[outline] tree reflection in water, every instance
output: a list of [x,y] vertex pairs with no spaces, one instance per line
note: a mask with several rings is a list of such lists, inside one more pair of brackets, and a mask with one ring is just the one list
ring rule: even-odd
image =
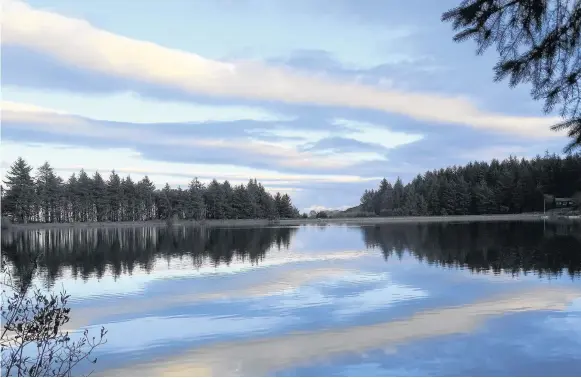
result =
[[[68,269],[73,277],[86,280],[94,276],[101,278],[108,270],[113,277],[132,273],[136,267],[149,273],[154,269],[155,261],[161,259],[191,259],[193,270],[205,265],[217,266],[243,260],[256,265],[266,258],[268,250],[288,248],[298,228],[294,227],[232,228],[177,227],[171,228],[134,228],[72,229],[6,232],[2,234],[2,250],[18,278],[30,277],[31,257],[41,253],[37,268],[48,288]],[[533,272],[539,275],[560,275],[566,272],[573,278],[581,277],[581,224],[547,224],[532,222],[477,222],[469,223],[382,224],[360,227],[367,248],[379,247],[387,260],[394,255],[401,257],[406,251],[419,260],[438,265],[452,267],[465,267],[474,272],[491,271],[498,273],[502,271],[518,274]],[[342,232],[339,228],[329,228],[329,232]]]
[[407,251],[420,261],[426,261],[430,264],[451,267],[465,267],[474,272],[491,271],[495,273],[506,272],[516,274],[525,274],[533,272],[539,275],[559,276],[566,272],[573,278],[581,277],[581,223],[559,224],[546,224],[534,222],[481,222],[477,223],[389,224],[361,227],[367,247],[379,247],[387,260],[394,255],[401,257]]
[[136,267],[149,273],[154,269],[155,261],[159,259],[190,258],[192,262],[192,269],[197,269],[206,263],[215,266],[222,264],[228,265],[234,261],[248,261],[254,265],[263,260],[268,250],[287,248],[297,228],[210,228],[190,227],[152,228],[55,229],[39,231],[27,231],[7,232],[2,234],[2,250],[18,277],[25,278],[30,270],[33,256],[40,255],[38,262],[38,272],[44,277],[46,287],[51,287],[57,278],[61,277],[64,269],[70,269],[72,277],[87,280],[92,277],[102,278],[107,270],[114,277],[132,273]]

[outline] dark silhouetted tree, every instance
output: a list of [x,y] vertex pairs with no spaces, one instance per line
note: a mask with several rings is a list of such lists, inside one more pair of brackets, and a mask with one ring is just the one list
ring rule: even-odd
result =
[[577,0],[463,0],[459,6],[442,14],[442,20],[451,22],[456,33],[454,40],[460,42],[473,38],[478,45],[477,53],[481,54],[494,44],[501,57],[495,67],[495,80],[499,81],[508,77],[511,88],[522,83],[532,84],[531,96],[536,100],[544,100],[544,110],[548,113],[558,106],[564,121],[551,127],[554,130],[567,130],[572,140],[564,149],[569,152],[581,145],[581,2]]
[[20,156],[11,166],[6,175],[6,179],[4,183],[6,187],[3,200],[3,211],[13,215],[14,219],[20,222],[27,223],[33,214],[35,199],[35,190],[34,181],[31,175],[33,168],[26,163]]
[[380,182],[378,190],[365,190],[361,198],[360,211],[385,216],[422,215],[457,215],[480,214],[516,213],[536,211],[543,211],[543,195],[548,194],[559,197],[569,197],[581,190],[581,154],[573,154],[563,157],[547,154],[543,157],[538,156],[533,160],[518,159],[511,157],[503,161],[494,160],[489,163],[481,162],[470,163],[465,166],[448,168],[429,172],[415,178],[405,186],[398,178],[393,186],[385,179]]
[[251,178],[246,187],[242,185],[233,188],[228,181],[220,182],[213,180],[207,187],[195,178],[186,189],[172,188],[167,183],[161,190],[156,188],[147,176],[136,183],[129,176],[122,178],[113,170],[106,182],[98,171],[90,177],[82,168],[78,174],[72,174],[66,183],[57,175],[47,162],[40,167],[35,178],[31,176],[32,168],[20,157],[12,166],[6,177],[6,187],[2,186],[2,214],[7,222],[12,221],[19,223],[28,222],[102,222],[188,219],[189,220],[218,219],[275,219],[281,216],[287,218],[299,218],[300,214],[288,195],[280,195],[278,204],[262,184]]

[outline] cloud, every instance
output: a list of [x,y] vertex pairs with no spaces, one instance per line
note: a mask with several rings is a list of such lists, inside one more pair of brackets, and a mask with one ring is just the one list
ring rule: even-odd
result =
[[[196,280],[200,276],[208,273],[221,275],[242,273],[248,270],[248,264],[244,265],[234,261],[231,271],[226,271],[222,266],[211,269],[204,267],[202,271],[184,270],[165,270],[161,268],[148,275],[141,275],[138,271],[135,276],[123,276],[114,280],[107,275],[87,296],[87,284],[79,290],[79,294],[71,294],[78,298],[89,299],[95,296],[114,295],[121,292],[127,295],[129,292],[149,294],[128,296],[122,303],[115,302],[105,304],[101,303],[96,307],[90,305],[76,310],[74,320],[67,326],[73,329],[93,324],[101,318],[155,311],[164,310],[186,303],[192,304],[200,302],[229,299],[244,299],[266,297],[294,291],[303,286],[314,282],[327,281],[334,278],[357,276],[357,273],[340,268],[317,268],[309,267],[310,263],[319,261],[328,256],[330,260],[338,260],[336,254],[321,255],[316,259],[305,259],[297,254],[283,260],[277,260],[274,256],[274,263],[266,266],[283,266],[287,264],[303,263],[299,266],[293,266],[292,270],[274,274],[271,278],[259,283],[240,287],[200,292],[198,285],[190,285],[196,289],[177,293],[173,292],[162,295],[151,295],[147,287],[152,281],[169,277],[174,278],[178,277]],[[347,258],[357,259],[360,255],[349,251],[345,251]],[[249,267],[251,269],[264,269],[264,264]],[[145,281],[135,283],[136,279]]]
[[[366,182],[366,178],[348,175],[325,175],[291,174],[274,171],[240,167],[232,164],[226,165],[213,165],[189,163],[179,163],[158,161],[145,158],[140,152],[127,148],[92,148],[62,145],[16,143],[8,141],[2,141],[2,174],[18,156],[23,156],[32,167],[38,167],[48,160],[58,174],[62,175],[65,179],[82,168],[89,173],[98,171],[105,175],[113,169],[124,175],[130,175],[134,180],[138,180],[147,175],[158,187],[162,187],[167,181],[173,187],[180,185],[185,188],[193,178],[197,177],[206,182],[214,178],[221,180],[228,180],[233,184],[247,183],[250,178],[256,178],[268,187],[278,190],[285,187],[300,191],[302,187],[292,188],[297,184],[306,185],[322,182],[327,183],[341,183]],[[73,162],[71,156],[76,157]]]
[[370,153],[377,160],[385,160],[385,158],[377,153],[383,153],[389,149],[415,142],[422,139],[422,135],[418,133],[409,133],[392,131],[388,127],[371,123],[342,119],[333,119],[327,122],[336,127],[332,130],[297,130],[291,127],[261,128],[254,129],[251,133],[263,136],[270,136],[278,138],[288,138],[289,142],[304,151],[319,151],[340,152],[344,154],[355,153]]
[[[98,139],[104,143],[116,143],[125,146],[143,145],[149,147],[143,151],[149,155],[171,160],[203,159],[206,163],[223,163],[236,159],[239,165],[261,166],[280,169],[284,168],[304,171],[323,170],[339,171],[359,163],[385,160],[386,149],[410,143],[422,137],[418,134],[408,134],[401,132],[393,132],[382,126],[353,121],[337,120],[328,123],[327,128],[335,127],[335,131],[327,130],[323,127],[310,131],[298,130],[293,126],[302,120],[282,121],[275,124],[264,122],[229,123],[225,122],[202,123],[192,122],[177,124],[165,123],[137,124],[96,120],[78,116],[65,111],[8,101],[2,101],[3,137],[10,137],[10,132],[24,130],[35,131],[35,136],[45,142],[46,135],[84,138],[91,147]],[[334,135],[344,144],[359,143],[372,148],[346,149],[329,137]],[[27,134],[27,141],[34,137]],[[213,148],[215,154],[207,154]],[[152,146],[159,146],[158,151]],[[371,144],[374,139],[379,142]]]
[[279,122],[292,121],[294,117],[283,115],[258,107],[228,105],[212,106],[189,102],[157,101],[129,91],[110,94],[103,94],[87,93],[82,96],[62,91],[45,91],[31,90],[26,88],[2,85],[2,98],[11,100],[13,108],[19,104],[28,104],[33,103],[42,105],[45,111],[56,112],[50,109],[59,109],[59,113],[73,114],[81,117],[119,122],[136,123],[177,123],[228,122],[250,120],[260,122]]
[[[376,186],[382,176],[394,181],[399,175],[405,182],[426,171],[456,164],[464,164],[470,160],[486,160],[514,155],[532,157],[546,148],[547,142],[530,143],[455,126],[446,133],[427,132],[419,141],[402,144],[410,134],[392,131],[379,123],[355,121],[351,117],[326,119],[325,114],[301,116],[294,120],[276,123],[251,121],[193,123],[136,124],[94,120],[73,115],[64,110],[6,101],[2,101],[2,131],[3,163],[6,167],[19,156],[25,157],[35,168],[47,160],[66,177],[84,167],[90,172],[97,170],[105,174],[113,169],[138,179],[146,174],[158,185],[185,186],[195,175],[206,181],[212,178],[227,179],[234,183],[245,183],[251,177],[256,177],[266,185],[269,190],[290,193],[295,204],[301,208],[318,205],[328,208],[356,205],[363,191]],[[299,129],[306,122],[314,125],[311,130]],[[71,153],[79,157],[73,165],[70,161]],[[102,151],[107,151],[111,159],[102,157]]]
[[223,62],[204,58],[196,54],[168,48],[149,42],[128,38],[99,29],[85,21],[67,17],[47,11],[35,9],[22,2],[13,0],[1,0],[4,14],[2,44],[25,47],[40,52],[69,65],[114,77],[155,85],[193,95],[205,94],[212,97],[238,98],[324,106],[335,106],[375,110],[405,115],[414,119],[449,124],[456,124],[524,136],[542,138],[557,136],[547,128],[559,118],[507,116],[479,110],[468,99],[420,92],[408,92],[384,89],[363,85],[353,81],[338,81],[324,75],[310,75],[278,67],[270,67],[257,62]]
[[373,144],[378,144],[388,149],[408,144],[421,140],[423,136],[419,134],[411,134],[400,132],[394,132],[385,127],[370,123],[344,119],[336,119],[331,123],[345,127],[350,132],[342,133],[342,137],[352,139],[362,143]]
[[237,151],[247,159],[255,155],[259,159],[274,159],[279,168],[299,168],[303,167],[327,169],[335,169],[347,167],[356,162],[381,158],[380,155],[369,153],[335,154],[323,152],[317,153],[299,151],[291,144],[290,146],[281,141],[266,141],[251,137],[241,138],[226,138],[222,135],[211,138],[200,138],[193,135],[174,135],[143,125],[138,129],[120,124],[112,126],[96,120],[92,120],[45,108],[12,102],[2,101],[2,120],[5,127],[39,131],[50,134],[64,134],[72,136],[95,138],[107,141],[122,141],[126,144],[137,143],[176,148],[206,148]]
[[[170,358],[166,356],[140,364],[130,364],[120,369],[107,371],[103,375],[152,374],[193,375],[197,368],[203,367],[214,375],[267,375],[291,366],[310,364],[329,357],[360,353],[418,340],[457,334],[467,334],[479,329],[490,317],[541,310],[563,310],[569,302],[580,295],[579,290],[560,288],[525,290],[513,292],[503,296],[491,297],[484,300],[455,307],[439,308],[418,312],[409,317],[387,322],[354,326],[310,332],[305,332],[238,341],[224,342],[197,348],[192,348]],[[243,367],[238,361],[244,361]],[[270,358],[263,358],[267,353]]]

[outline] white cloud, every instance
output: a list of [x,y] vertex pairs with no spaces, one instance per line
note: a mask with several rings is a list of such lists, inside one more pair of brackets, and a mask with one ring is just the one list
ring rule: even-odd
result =
[[[298,151],[295,146],[290,146],[282,142],[275,142],[265,141],[255,138],[202,138],[190,136],[174,136],[154,131],[145,124],[141,125],[142,129],[138,132],[134,129],[120,126],[114,127],[105,127],[97,121],[37,106],[6,101],[1,101],[2,121],[16,123],[19,128],[30,130],[38,130],[49,133],[98,138],[102,140],[110,140],[148,144],[166,147],[204,147],[235,150],[243,154],[263,155],[267,159],[272,159],[282,168],[302,168],[306,167],[326,169],[331,168],[345,168],[361,162],[384,159],[381,155],[374,153],[348,153],[336,154],[332,151],[315,153]],[[194,127],[204,127],[203,123]]]
[[13,104],[34,103],[42,106],[43,110],[62,109],[59,113],[66,113],[82,117],[110,121],[133,123],[165,123],[206,122],[211,121],[216,122],[241,120],[268,121],[278,121],[291,120],[292,118],[271,112],[257,107],[241,106],[215,106],[192,103],[161,101],[141,97],[138,93],[127,92],[111,94],[87,94],[79,95],[53,90],[49,92],[9,86],[2,86],[2,96],[4,100],[10,99]]
[[388,129],[387,127],[370,123],[344,119],[335,119],[333,123],[347,128],[351,130],[350,132],[342,133],[341,137],[352,139],[365,143],[378,144],[386,148],[392,148],[418,141],[424,136],[417,134],[409,134],[402,132],[395,132]]
[[[65,115],[70,113],[62,110],[58,110],[35,105],[21,103],[12,101],[8,101],[2,100],[1,105],[2,103],[2,110],[11,112],[24,113],[26,114],[31,113],[52,113],[61,114]],[[5,94],[4,91],[4,86],[2,89],[3,93],[3,98]]]
[[181,186],[186,187],[192,178],[197,177],[202,181],[207,182],[214,178],[221,180],[228,180],[233,184],[247,183],[250,178],[255,178],[264,184],[266,188],[272,191],[291,192],[300,191],[292,184],[321,182],[338,183],[363,182],[369,180],[358,176],[342,175],[313,175],[287,174],[276,171],[247,168],[231,165],[210,165],[168,162],[151,160],[144,157],[137,151],[126,148],[88,148],[62,145],[17,143],[9,141],[3,141],[0,171],[3,178],[7,169],[18,156],[24,157],[30,165],[36,168],[48,160],[58,174],[65,179],[82,168],[90,174],[98,170],[105,178],[112,169],[123,175],[131,175],[134,181],[139,180],[147,174],[157,187],[162,187],[167,182],[173,187]]
[[339,82],[327,77],[307,75],[280,68],[275,68],[251,62],[228,63],[207,59],[195,54],[168,48],[146,41],[140,41],[111,33],[97,28],[83,20],[71,18],[47,11],[35,9],[20,1],[12,0],[2,0],[3,14],[2,43],[25,46],[42,52],[69,64],[109,75],[160,85],[194,94],[249,98],[257,100],[273,100],[291,103],[300,103],[370,109],[402,114],[420,120],[457,124],[532,137],[542,138],[560,136],[547,128],[559,118],[507,116],[480,111],[466,99],[461,97],[446,97],[434,94],[405,92],[378,88],[347,82]]
[[[251,131],[258,135],[264,135],[283,138],[293,138],[283,143],[288,146],[297,147],[307,145],[312,146],[323,139],[337,137],[354,140],[364,143],[374,144],[389,149],[421,140],[423,136],[420,134],[410,134],[403,132],[396,132],[392,131],[386,126],[352,120],[340,119],[334,119],[330,123],[342,127],[335,130],[298,130],[284,127],[255,129]],[[376,153],[369,153],[370,160],[385,160],[385,157]],[[323,153],[326,151],[318,150],[317,153]],[[326,153],[333,153],[332,148]],[[362,153],[352,154],[355,155]]]

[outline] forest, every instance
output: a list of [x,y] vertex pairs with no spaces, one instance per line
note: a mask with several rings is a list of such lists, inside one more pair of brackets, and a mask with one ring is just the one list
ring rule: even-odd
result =
[[98,171],[90,177],[82,168],[78,174],[72,174],[66,181],[57,175],[48,162],[39,167],[36,172],[23,158],[18,158],[11,166],[7,172],[1,192],[2,215],[17,223],[39,222],[52,223],[140,221],[170,219],[198,220],[211,219],[273,219],[298,217],[300,214],[288,195],[277,193],[273,196],[255,179],[249,180],[248,184],[232,186],[227,180],[221,183],[214,179],[207,186],[194,178],[187,189],[172,188],[167,184],[161,189],[156,188],[147,176],[135,183],[130,176],[122,178],[113,170],[105,180]]
[[543,157],[539,156],[530,160],[511,157],[502,161],[494,160],[490,162],[473,162],[463,166],[455,166],[427,172],[423,175],[419,175],[405,186],[399,178],[393,184],[383,178],[377,190],[366,190],[361,198],[361,203],[358,210],[363,214],[374,216],[418,216],[441,215],[470,215],[539,212],[552,207],[555,197],[572,197],[576,199],[577,204],[581,204],[581,154],[570,154],[565,157],[546,153]]

